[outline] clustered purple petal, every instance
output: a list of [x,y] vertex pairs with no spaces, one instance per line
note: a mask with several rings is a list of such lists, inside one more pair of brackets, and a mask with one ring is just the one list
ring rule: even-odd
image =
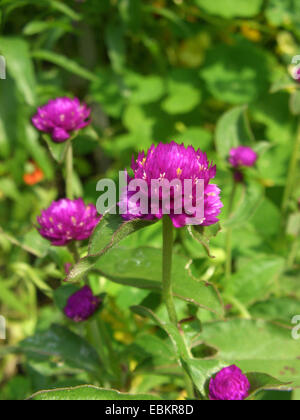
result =
[[96,207],[92,204],[86,206],[81,198],[75,200],[63,199],[52,203],[50,207],[42,212],[40,217],[37,218],[39,225],[40,223],[39,233],[48,240],[55,246],[62,246],[66,245],[70,242],[75,240],[79,241],[84,240],[90,237],[95,227],[98,223],[101,217],[97,213]]
[[99,307],[101,303],[101,299],[96,296],[94,296],[92,291],[89,286],[86,286],[81,289],[69,297],[67,304],[64,310],[65,315],[69,318],[76,322],[82,322],[88,320],[95,312]]
[[[147,182],[148,198],[151,198],[151,182],[154,180],[167,180],[171,182],[179,179],[182,183],[186,180],[192,180],[193,190],[193,204],[195,204],[196,197],[196,186],[199,180],[204,180],[204,218],[199,221],[199,225],[207,226],[217,223],[220,212],[223,205],[220,199],[220,189],[214,184],[209,184],[216,174],[216,166],[209,162],[206,154],[200,150],[195,150],[192,146],[186,147],[182,145],[172,142],[168,144],[161,143],[157,146],[152,145],[146,155],[145,152],[139,154],[137,160],[133,159],[131,167],[134,173],[134,179],[141,179]],[[132,204],[130,200],[133,193],[129,192],[127,196],[128,213],[122,216],[124,219],[129,220],[137,218],[143,218],[152,220],[156,218],[161,219],[164,214],[162,207],[157,214],[152,215],[150,209],[148,215],[142,215],[138,208]],[[187,219],[192,217],[183,211],[182,214],[175,214],[173,196],[173,203],[171,203],[171,208],[170,217],[175,227],[178,228],[188,225]],[[124,204],[124,196],[120,199],[120,204]],[[182,194],[182,200],[184,200],[184,194]]]
[[86,104],[81,104],[78,98],[72,99],[65,97],[61,98],[58,98],[54,100],[50,100],[45,106],[38,108],[37,114],[33,117],[32,121],[35,127],[40,131],[50,134],[54,142],[64,142],[70,138],[72,132],[77,131],[87,126],[90,122],[88,119],[90,115],[91,111]]
[[222,401],[241,401],[246,399],[249,395],[250,388],[251,386],[248,379],[237,366],[234,365],[223,369],[214,376],[216,377],[211,379],[209,386],[209,396],[210,400],[215,401],[219,400]]
[[251,148],[246,146],[239,146],[239,147],[231,149],[229,158],[229,162],[232,166],[236,168],[241,167],[250,167],[254,166],[258,158],[258,156],[256,152]]

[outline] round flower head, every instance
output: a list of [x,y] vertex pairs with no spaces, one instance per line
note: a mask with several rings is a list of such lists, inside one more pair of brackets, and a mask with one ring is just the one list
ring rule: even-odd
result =
[[[194,224],[206,226],[214,224],[218,222],[218,216],[223,206],[220,200],[220,190],[215,184],[209,184],[211,179],[215,177],[216,173],[216,167],[209,162],[205,153],[200,150],[196,151],[192,146],[186,147],[171,141],[170,145],[161,143],[157,146],[153,145],[147,153],[140,153],[137,160],[133,159],[131,167],[134,173],[134,180],[143,180],[146,184],[146,188],[145,192],[150,203],[155,197],[159,202],[159,206],[155,213],[150,206],[148,214],[142,214],[137,207],[135,203],[132,203],[132,194],[131,192],[121,197],[121,205],[124,206],[124,201],[127,200],[127,204],[128,212],[122,216],[127,220],[136,218],[161,219],[164,214],[169,214],[174,226],[179,228],[191,223],[190,222],[191,217],[196,218]],[[204,195],[204,214],[202,218],[197,219],[195,214],[187,213],[184,203],[186,190],[185,183],[186,179],[190,181],[191,187],[189,194],[194,209],[197,203],[199,181],[203,179]],[[152,187],[154,181],[164,181],[175,182],[180,181],[181,187],[177,191],[171,188],[169,212],[166,212],[163,203],[161,190],[156,190],[156,198]]]
[[87,285],[69,297],[67,304],[64,310],[65,315],[69,318],[76,322],[80,322],[88,320],[95,312],[99,307],[101,303],[101,299],[93,295],[92,290]]
[[209,396],[210,400],[217,401],[217,400],[226,401],[240,401],[244,400],[248,397],[250,388],[251,386],[248,379],[237,366],[234,365],[223,369],[215,376],[216,377],[211,379],[209,386]]
[[239,146],[239,147],[231,149],[229,158],[229,162],[232,166],[236,168],[241,167],[250,167],[254,166],[258,158],[257,154],[252,148],[244,146]]
[[39,233],[45,238],[51,241],[52,245],[59,246],[63,246],[74,240],[84,240],[90,237],[95,227],[98,223],[100,219],[95,206],[91,204],[86,206],[81,198],[76,200],[62,199],[56,202],[53,202],[50,207],[42,212],[40,217],[37,218],[39,225],[40,223]]
[[72,99],[64,97],[62,98],[58,98],[54,100],[50,100],[45,106],[38,108],[37,114],[33,117],[32,121],[35,127],[40,131],[50,134],[54,142],[64,142],[70,138],[72,132],[82,129],[90,123],[89,118],[91,111],[84,103],[82,106],[77,98]]

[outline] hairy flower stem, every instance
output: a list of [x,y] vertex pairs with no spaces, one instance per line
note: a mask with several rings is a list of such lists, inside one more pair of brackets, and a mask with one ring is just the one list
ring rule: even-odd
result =
[[75,241],[68,243],[68,248],[70,252],[73,256],[75,263],[77,263],[80,259],[80,255],[78,250],[77,243]]
[[[232,272],[232,228],[229,227],[227,231],[226,240],[226,277],[228,278],[231,276]],[[237,188],[237,183],[238,182],[234,181],[229,201],[228,214],[229,219],[232,214],[235,197],[236,192]]]
[[297,165],[300,155],[300,122],[299,120],[297,135],[295,139],[293,152],[292,153],[289,169],[287,181],[284,194],[282,205],[282,214],[283,220],[286,220],[286,213],[288,209],[289,203],[289,201],[293,192],[293,190],[295,183],[297,172]]
[[165,215],[163,218],[163,277],[162,281],[163,291],[163,298],[166,305],[169,317],[171,323],[177,327],[178,322],[175,308],[174,303],[172,289],[172,270],[173,248],[174,238],[173,227],[172,222],[169,216]]
[[[172,287],[172,265],[173,255],[174,233],[172,221],[168,215],[163,216],[163,277],[162,281],[163,287],[163,299],[165,303],[170,321],[178,329],[178,323],[176,311],[174,303]],[[188,372],[183,369],[186,390],[189,398],[194,398],[194,387]],[[186,348],[186,353],[190,354],[189,348]],[[183,340],[185,344],[185,339],[183,339]]]
[[69,141],[69,143],[67,147],[66,158],[66,197],[72,200],[73,200],[74,197],[73,192],[73,147],[71,141]]

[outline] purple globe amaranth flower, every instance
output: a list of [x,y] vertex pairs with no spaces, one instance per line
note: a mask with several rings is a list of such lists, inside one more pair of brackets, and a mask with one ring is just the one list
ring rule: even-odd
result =
[[246,146],[240,146],[236,148],[232,148],[230,151],[229,162],[234,168],[245,167],[250,167],[254,166],[258,158],[258,156],[256,152],[251,148]]
[[58,98],[54,100],[50,100],[45,106],[38,108],[38,112],[32,119],[33,125],[40,131],[50,134],[53,141],[59,143],[68,140],[71,136],[72,132],[77,131],[87,126],[90,122],[88,119],[90,115],[91,111],[86,104],[81,104],[78,98],[72,99],[65,97],[61,98]]
[[223,369],[214,376],[216,377],[211,379],[209,386],[209,396],[210,400],[215,401],[219,400],[224,401],[240,401],[244,400],[249,396],[249,392],[251,387],[250,383],[248,379],[237,366],[234,365]]
[[[150,202],[153,196],[152,182],[156,180],[171,182],[178,179],[183,185],[185,180],[190,180],[192,185],[190,195],[194,206],[196,205],[197,185],[203,179],[204,191],[204,217],[200,219],[195,218],[196,224],[206,226],[214,224],[218,222],[218,216],[223,205],[220,199],[220,189],[214,184],[209,184],[211,179],[215,177],[216,173],[216,166],[214,166],[207,160],[207,155],[200,150],[196,151],[192,146],[186,147],[182,145],[172,142],[168,144],[161,143],[157,146],[152,145],[146,155],[145,152],[139,154],[137,160],[133,159],[131,167],[134,173],[134,180],[144,180],[147,184],[147,188],[146,193]],[[184,187],[179,190],[178,194],[173,191],[169,208],[169,214],[174,226],[177,228],[183,227],[190,223],[190,218],[196,216],[187,213],[183,203],[185,199],[185,192]],[[148,214],[142,214],[138,207],[131,200],[133,193],[128,192],[122,196],[119,204],[122,208],[127,203],[128,212],[121,217],[127,220],[138,218],[142,218],[153,220],[156,218],[161,219],[166,213],[161,198],[161,192],[158,192],[160,202],[160,206],[155,213],[151,212],[150,206]],[[181,204],[182,211],[178,214],[178,201],[178,197]]]
[[99,307],[101,303],[101,299],[96,296],[94,296],[90,286],[86,286],[81,289],[69,297],[67,304],[64,310],[65,315],[69,318],[76,322],[82,322],[88,320],[96,311]]
[[69,242],[77,240],[77,241],[84,240],[90,237],[95,227],[98,223],[101,217],[97,213],[96,207],[92,204],[86,206],[81,198],[75,200],[63,199],[52,203],[50,207],[42,212],[40,217],[37,218],[39,225],[40,223],[39,233],[48,240],[55,246],[63,246],[68,244]]

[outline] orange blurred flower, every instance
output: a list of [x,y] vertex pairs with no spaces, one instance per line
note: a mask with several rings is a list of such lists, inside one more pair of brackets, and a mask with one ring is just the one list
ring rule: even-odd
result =
[[31,186],[35,185],[40,182],[44,179],[44,174],[43,172],[34,161],[30,161],[27,169],[26,172],[23,177],[24,183],[30,186]]

